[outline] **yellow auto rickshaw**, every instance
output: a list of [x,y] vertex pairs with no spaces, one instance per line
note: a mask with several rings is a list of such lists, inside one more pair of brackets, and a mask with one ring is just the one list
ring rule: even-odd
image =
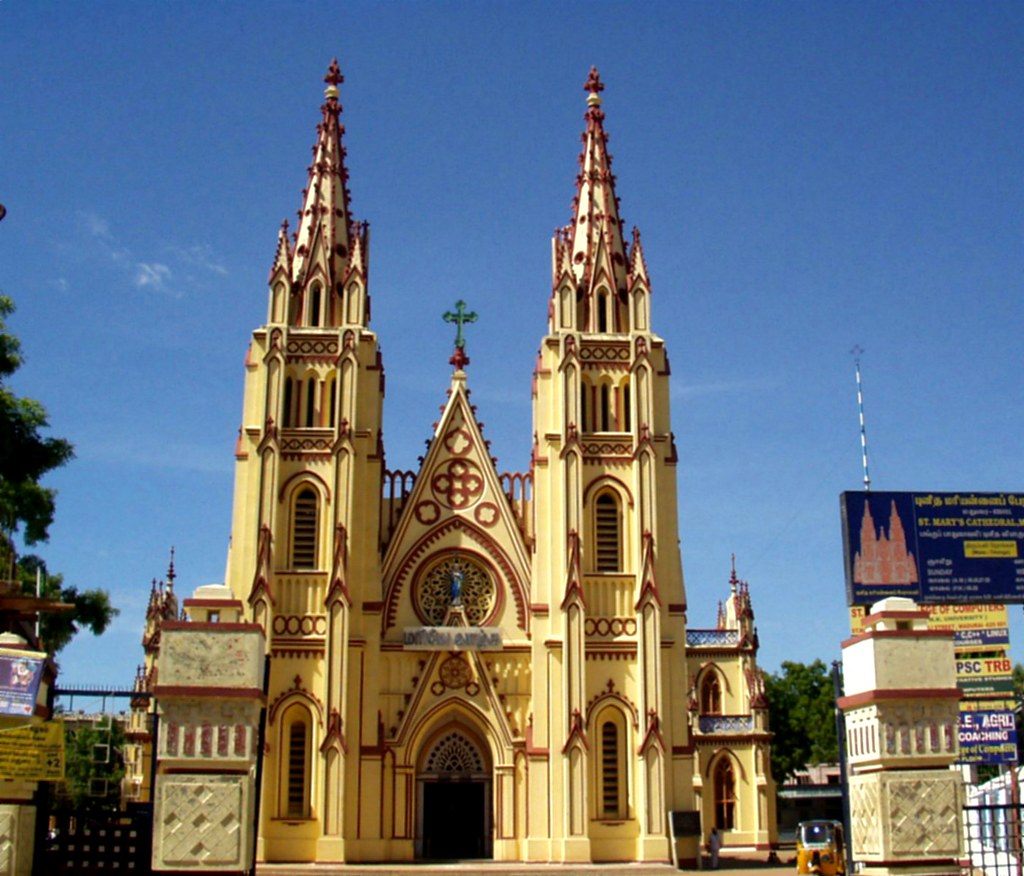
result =
[[817,874],[817,876],[845,876],[846,870],[845,848],[843,827],[840,822],[829,820],[815,820],[798,823],[797,831],[797,874]]

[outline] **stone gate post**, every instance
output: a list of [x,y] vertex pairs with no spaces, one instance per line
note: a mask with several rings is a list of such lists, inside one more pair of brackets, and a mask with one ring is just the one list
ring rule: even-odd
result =
[[161,648],[155,692],[160,718],[157,771],[154,797],[153,870],[163,872],[245,872],[253,865],[256,797],[255,775],[260,717],[264,702],[264,634],[257,624],[221,621],[224,616],[237,616],[227,605],[229,611],[196,610],[204,620],[164,622],[161,629]]
[[960,692],[957,688],[952,633],[928,629],[928,614],[909,599],[891,598],[872,605],[862,633],[842,644],[845,695],[837,702],[846,720],[853,858],[866,866],[861,873],[924,876],[960,873],[959,859],[962,853],[962,777],[950,768],[958,757],[958,720]]

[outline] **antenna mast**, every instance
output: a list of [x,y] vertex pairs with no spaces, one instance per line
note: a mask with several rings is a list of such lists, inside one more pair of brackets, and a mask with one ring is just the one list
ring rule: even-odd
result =
[[860,356],[864,351],[859,345],[855,345],[850,351],[854,358],[855,364],[858,408],[859,412],[859,424],[862,453],[863,480],[865,492],[870,491],[870,480],[865,420],[864,410],[862,381],[860,363]]

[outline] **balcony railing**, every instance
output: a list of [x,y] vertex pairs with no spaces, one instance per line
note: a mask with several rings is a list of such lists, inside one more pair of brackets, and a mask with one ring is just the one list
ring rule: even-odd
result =
[[688,647],[716,646],[714,647],[736,646],[739,642],[739,631],[734,629],[689,629],[686,634],[686,642]]
[[755,729],[754,718],[750,715],[723,715],[719,716],[699,716],[698,721],[699,731],[703,734],[727,734],[750,733]]

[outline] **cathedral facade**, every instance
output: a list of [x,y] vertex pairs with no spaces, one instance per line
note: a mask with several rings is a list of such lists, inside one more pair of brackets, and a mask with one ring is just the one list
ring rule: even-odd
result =
[[[396,861],[474,858],[550,862],[695,860],[713,825],[729,844],[769,850],[775,841],[774,787],[768,768],[769,733],[749,593],[734,574],[714,627],[689,631],[677,520],[676,451],[669,416],[669,367],[665,343],[654,331],[648,271],[638,232],[626,235],[620,221],[597,71],[586,82],[585,128],[571,224],[555,233],[549,298],[536,297],[538,323],[548,316],[532,380],[534,439],[527,472],[498,473],[469,397],[462,303],[447,317],[459,327],[446,403],[417,471],[389,469],[384,452],[384,365],[369,316],[370,231],[351,214],[338,89],[342,78],[335,62],[331,67],[297,229],[282,228],[270,274],[267,324],[254,331],[245,364],[244,415],[236,450],[236,482],[224,604],[232,617],[261,627],[267,655],[263,746],[260,750],[257,861]],[[183,603],[197,624],[225,619],[215,598]],[[159,675],[159,647],[149,649],[146,679]]]

